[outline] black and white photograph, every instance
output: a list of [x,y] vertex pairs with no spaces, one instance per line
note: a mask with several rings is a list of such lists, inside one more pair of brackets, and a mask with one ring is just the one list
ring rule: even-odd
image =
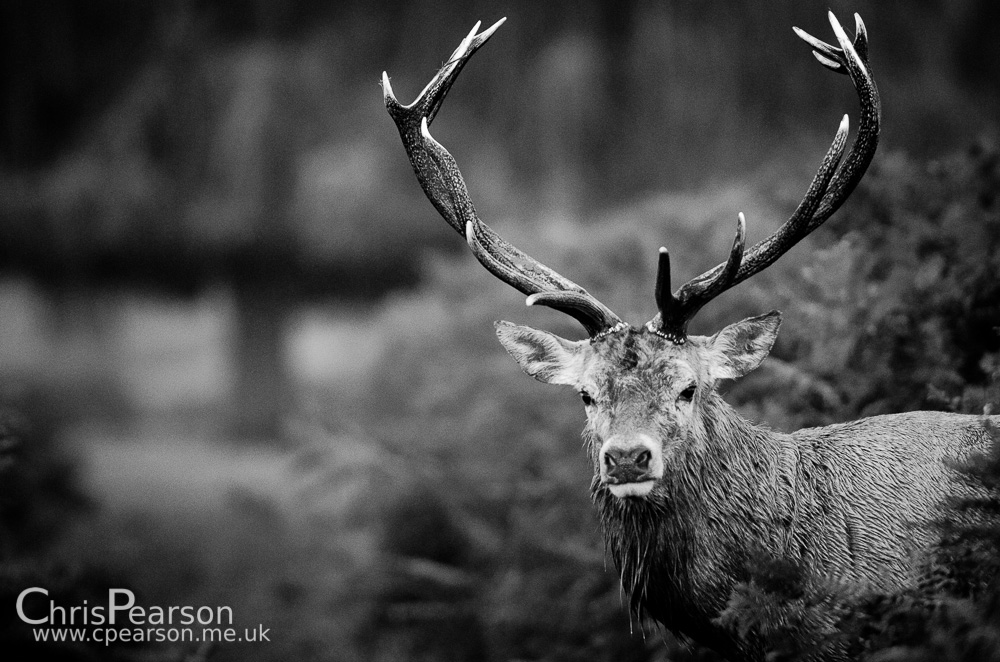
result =
[[7,0],[0,12],[0,661],[101,662],[1000,662],[1000,4],[994,0],[632,0],[413,2],[338,0]]

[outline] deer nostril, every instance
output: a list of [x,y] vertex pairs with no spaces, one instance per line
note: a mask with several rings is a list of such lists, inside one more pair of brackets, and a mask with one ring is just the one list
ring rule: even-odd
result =
[[646,447],[627,447],[613,446],[604,450],[601,455],[602,472],[605,476],[628,479],[633,479],[647,475],[653,462],[653,450]]

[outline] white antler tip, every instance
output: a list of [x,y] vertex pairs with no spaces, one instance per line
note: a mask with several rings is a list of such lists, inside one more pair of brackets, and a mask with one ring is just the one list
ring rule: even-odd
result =
[[468,54],[469,47],[475,37],[481,22],[477,22],[472,29],[462,40],[452,55],[448,64],[458,60]]
[[839,131],[846,133],[849,129],[849,115],[845,114],[842,119],[840,124]]
[[487,39],[507,20],[506,17],[503,17],[482,33],[481,38],[482,36],[483,40]]
[[536,293],[527,297],[525,301],[526,306],[531,306],[535,305],[536,301],[540,297],[541,293]]
[[395,99],[387,72],[383,71],[382,75],[382,79],[383,95],[386,100],[391,99]]
[[668,249],[665,247],[661,246],[659,249],[659,254],[663,255],[664,254],[668,254]]
[[829,20],[832,28],[842,48],[846,51],[853,48],[852,42],[831,10],[829,13]]
[[867,32],[866,27],[859,13],[854,13],[855,21],[855,40],[861,44],[867,44]]

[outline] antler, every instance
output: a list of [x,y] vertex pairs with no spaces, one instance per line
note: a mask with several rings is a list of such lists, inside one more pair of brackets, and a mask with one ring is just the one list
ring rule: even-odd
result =
[[457,164],[451,154],[431,136],[428,130],[451,86],[466,63],[506,19],[502,19],[478,35],[479,21],[414,102],[404,107],[394,97],[387,74],[383,73],[382,85],[387,110],[396,124],[418,181],[432,204],[450,225],[465,237],[474,255],[494,275],[528,296],[527,305],[544,305],[567,313],[582,323],[592,338],[625,326],[623,321],[584,289],[510,244],[479,219]]
[[665,248],[660,249],[655,296],[659,312],[647,325],[648,329],[677,343],[685,342],[687,323],[704,305],[724,291],[763,270],[832,215],[850,194],[864,174],[876,151],[880,122],[880,100],[868,63],[868,45],[865,25],[856,13],[856,33],[853,44],[834,15],[829,11],[829,20],[840,47],[832,46],[794,27],[797,35],[813,47],[815,56],[822,65],[836,72],[849,75],[858,94],[861,109],[858,134],[849,154],[838,171],[848,132],[848,116],[844,117],[833,141],[804,197],[790,218],[773,234],[744,253],[745,217],[739,213],[735,240],[728,260],[684,284],[674,293],[670,295],[669,254]]

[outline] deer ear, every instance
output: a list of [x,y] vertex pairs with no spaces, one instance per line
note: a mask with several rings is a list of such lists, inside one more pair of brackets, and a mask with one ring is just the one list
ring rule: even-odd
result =
[[777,336],[781,318],[780,312],[772,311],[764,315],[748,318],[728,326],[707,341],[710,352],[709,370],[712,379],[736,379],[757,368],[768,354]]
[[497,321],[495,325],[497,336],[507,351],[527,374],[544,383],[576,386],[582,372],[585,347],[587,341],[570,341],[550,333],[504,321]]

